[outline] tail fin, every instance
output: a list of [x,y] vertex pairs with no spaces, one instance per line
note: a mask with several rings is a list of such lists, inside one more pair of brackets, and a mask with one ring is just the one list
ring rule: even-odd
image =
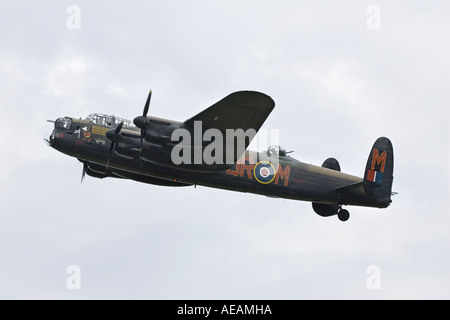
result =
[[391,141],[387,138],[381,137],[377,139],[372,148],[368,159],[364,175],[364,179],[363,186],[366,193],[377,201],[379,201],[381,206],[388,206],[391,202],[391,198],[393,178],[393,147]]

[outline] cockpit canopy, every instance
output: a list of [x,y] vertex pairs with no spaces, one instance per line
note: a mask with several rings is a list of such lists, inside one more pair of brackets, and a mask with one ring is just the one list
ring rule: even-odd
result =
[[275,156],[287,156],[287,154],[293,152],[291,151],[287,152],[285,148],[281,146],[277,145],[273,145],[269,147],[267,151],[267,156],[269,156],[269,157],[274,155]]
[[[121,118],[110,115],[104,114],[94,113],[89,115],[86,119],[89,120],[95,125],[106,127],[116,126],[123,121],[124,123],[123,128],[133,130],[137,130],[137,128],[133,123],[131,120]],[[112,122],[114,118],[114,125]]]

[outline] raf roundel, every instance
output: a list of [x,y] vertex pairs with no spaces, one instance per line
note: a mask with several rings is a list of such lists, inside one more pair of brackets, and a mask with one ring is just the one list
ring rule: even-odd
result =
[[264,184],[268,184],[272,182],[274,180],[276,173],[274,166],[269,162],[265,161],[259,161],[254,167],[253,171],[255,179],[260,183]]

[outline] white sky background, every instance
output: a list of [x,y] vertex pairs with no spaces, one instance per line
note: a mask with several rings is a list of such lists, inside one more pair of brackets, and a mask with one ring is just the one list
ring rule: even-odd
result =
[[[0,298],[33,298],[92,299],[115,298],[186,299],[395,299],[450,298],[449,171],[449,152],[450,4],[444,1],[297,1],[7,1],[0,1],[0,109],[1,127],[0,158]],[[53,126],[44,120],[65,116],[82,117],[97,111],[131,119],[141,114],[149,88],[154,90],[149,115],[183,121],[236,90],[258,90],[271,96],[277,104],[263,128],[280,130],[280,141],[298,160],[319,165],[330,155],[338,159],[344,172],[362,176],[371,146],[378,136],[388,136],[394,144],[394,190],[399,192],[388,210],[350,207],[351,219],[345,223],[316,215],[308,203],[205,188],[165,188],[128,181],[87,178],[80,184],[82,164],[44,145],[43,134]],[[70,290],[66,287],[67,267],[74,264],[81,268],[81,290]],[[81,10],[79,30],[69,30],[66,25],[68,5],[77,5]],[[369,290],[367,268],[375,265],[381,272],[381,289]],[[371,4],[380,7],[380,30],[370,30],[366,24],[371,14],[366,11]]]

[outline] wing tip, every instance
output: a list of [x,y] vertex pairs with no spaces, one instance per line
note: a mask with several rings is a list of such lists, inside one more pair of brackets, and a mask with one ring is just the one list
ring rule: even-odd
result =
[[237,91],[229,95],[224,99],[230,98],[234,99],[243,100],[242,103],[247,104],[251,103],[251,104],[256,106],[262,108],[262,107],[270,109],[271,112],[275,106],[275,101],[268,95],[264,93],[259,91],[249,90],[244,90],[240,91]]

